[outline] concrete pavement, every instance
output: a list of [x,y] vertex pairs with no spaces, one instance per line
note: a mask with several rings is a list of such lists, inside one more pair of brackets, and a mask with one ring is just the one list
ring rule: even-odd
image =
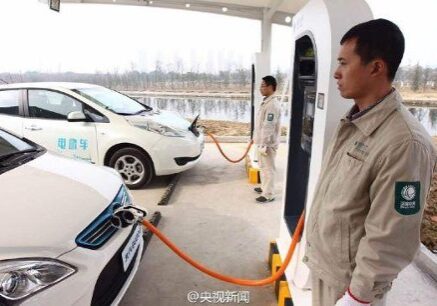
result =
[[[166,178],[158,178],[146,189],[133,191],[135,202],[143,205],[152,213],[157,210],[161,211],[163,217],[158,228],[183,250],[206,266],[223,273],[242,278],[261,279],[269,276],[267,265],[269,242],[278,236],[282,207],[281,189],[284,176],[286,153],[285,143],[280,145],[277,160],[278,174],[276,187],[278,196],[274,202],[263,205],[257,204],[254,200],[257,195],[253,191],[253,185],[248,184],[243,162],[237,165],[231,164],[222,158],[213,144],[207,143],[201,160],[196,167],[183,173],[167,207],[157,205],[166,187]],[[173,253],[154,236],[151,241],[135,278],[120,305],[177,306],[194,305],[187,300],[187,295],[190,291],[214,293],[228,291],[236,292],[249,291],[250,306],[270,306],[277,305],[272,285],[259,288],[249,288],[223,283],[201,273],[189,266]],[[405,269],[394,283],[393,288],[388,297],[387,306],[433,306],[437,298],[437,284],[413,264]],[[224,149],[233,158],[239,157],[243,154],[246,144],[223,144]],[[238,305],[246,303],[222,303],[226,305]]]

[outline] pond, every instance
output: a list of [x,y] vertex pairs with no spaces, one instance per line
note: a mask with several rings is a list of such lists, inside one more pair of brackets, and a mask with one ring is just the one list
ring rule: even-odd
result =
[[[201,119],[222,120],[246,123],[250,121],[250,100],[240,100],[221,98],[200,98],[158,97],[139,97],[140,101],[154,108],[158,108],[168,110],[175,111],[187,118],[193,118],[199,114]],[[410,112],[418,119],[429,133],[433,136],[437,136],[437,109],[425,107],[409,107]],[[282,126],[288,126],[289,122],[289,103],[282,103]]]

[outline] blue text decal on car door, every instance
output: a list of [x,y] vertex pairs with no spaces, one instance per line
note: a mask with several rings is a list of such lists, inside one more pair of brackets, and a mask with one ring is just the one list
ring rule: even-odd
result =
[[62,138],[58,138],[57,143],[57,148],[61,150],[67,150],[65,149],[76,151],[74,150],[78,150],[78,143],[79,145],[79,149],[83,151],[87,151],[89,146],[88,141],[87,139],[81,139],[69,138],[69,139],[61,137]]
[[[78,159],[85,160],[91,162],[91,158],[89,155],[89,143],[88,139],[79,138],[81,139],[71,138],[59,137],[57,140],[57,147],[60,152],[61,150],[61,153],[66,154]],[[87,156],[82,156],[84,155],[83,152]]]

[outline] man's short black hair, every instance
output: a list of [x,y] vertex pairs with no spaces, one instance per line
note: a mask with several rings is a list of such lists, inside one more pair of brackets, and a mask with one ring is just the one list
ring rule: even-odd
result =
[[272,86],[274,91],[276,91],[277,83],[276,79],[274,79],[276,78],[270,75],[263,77],[262,79],[265,83],[267,86]]
[[388,78],[392,81],[401,62],[404,53],[405,45],[404,37],[401,31],[397,25],[390,21],[385,19],[376,19],[356,25],[349,30],[342,38],[340,44],[352,39],[356,39],[356,43],[355,52],[361,57],[361,61],[366,64],[375,59],[378,58],[382,59],[388,66]]

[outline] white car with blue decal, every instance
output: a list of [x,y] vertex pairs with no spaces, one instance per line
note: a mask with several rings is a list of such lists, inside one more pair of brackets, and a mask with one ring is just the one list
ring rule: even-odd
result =
[[81,162],[48,152],[43,148],[28,140],[19,138],[5,131],[0,129],[0,274],[0,305],[107,305],[116,304],[121,300],[137,270],[144,247],[142,226],[135,222],[118,224],[117,212],[132,204],[129,192],[118,173],[112,169]]
[[203,150],[204,142],[203,134],[192,124],[175,112],[153,109],[125,95],[101,86],[87,84],[54,82],[55,83],[21,83],[0,85],[0,128],[4,128],[41,145],[52,151],[71,157],[114,168],[120,173],[129,188],[138,188],[150,182],[153,176],[168,175],[184,171],[192,167],[198,162]]

